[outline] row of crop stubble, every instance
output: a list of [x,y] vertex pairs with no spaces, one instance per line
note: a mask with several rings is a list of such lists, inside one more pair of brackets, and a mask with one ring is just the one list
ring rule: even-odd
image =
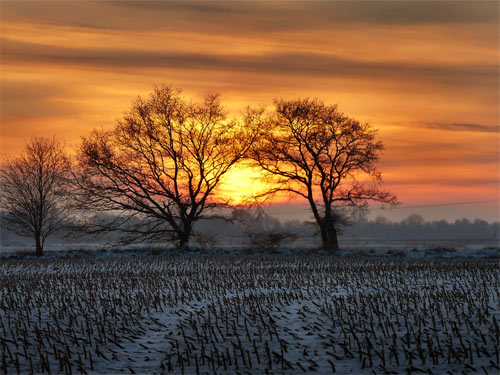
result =
[[498,285],[499,281],[498,263],[493,260],[363,260],[352,258],[336,259],[324,257],[273,257],[265,258],[230,256],[226,257],[145,257],[133,259],[4,261],[0,266],[0,337],[2,373],[170,373],[324,373],[352,371],[356,373],[496,373],[499,369]]

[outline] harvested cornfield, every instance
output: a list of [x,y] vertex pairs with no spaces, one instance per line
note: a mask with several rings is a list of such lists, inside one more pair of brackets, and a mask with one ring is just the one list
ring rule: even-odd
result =
[[499,272],[497,260],[448,260],[368,259],[317,257],[289,257],[212,256],[208,257],[145,257],[129,259],[29,260],[7,260],[0,263],[1,373],[53,373],[76,374],[101,373],[250,374],[350,373],[357,374],[407,373],[494,374],[499,373]]

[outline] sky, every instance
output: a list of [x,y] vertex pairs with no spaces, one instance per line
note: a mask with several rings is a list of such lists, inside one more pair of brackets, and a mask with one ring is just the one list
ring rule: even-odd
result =
[[[346,115],[373,124],[385,146],[379,165],[387,189],[397,195],[402,205],[393,211],[375,209],[372,214],[398,218],[417,211],[427,219],[481,218],[498,221],[500,188],[499,87],[499,3],[495,1],[306,1],[218,1],[151,2],[147,1],[21,1],[1,0],[0,160],[19,154],[28,138],[35,136],[56,136],[73,149],[77,148],[81,137],[94,128],[110,129],[138,95],[147,96],[155,84],[169,84],[182,89],[187,98],[201,99],[206,93],[219,93],[231,116],[239,116],[246,105],[270,104],[274,98],[318,98],[329,104],[337,104]],[[238,197],[239,192],[255,188],[255,174],[241,169],[234,171],[229,181],[237,181],[248,189],[227,182],[222,188],[222,193]],[[274,211],[302,216],[304,211],[299,201],[281,202]]]

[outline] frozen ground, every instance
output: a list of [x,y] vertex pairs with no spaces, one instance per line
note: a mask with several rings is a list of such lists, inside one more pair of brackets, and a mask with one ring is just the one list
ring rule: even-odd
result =
[[262,374],[338,373],[345,374],[421,374],[499,374],[499,261],[492,259],[420,259],[283,256],[214,256],[209,257],[189,256],[142,256],[137,258],[41,259],[5,259],[0,262],[1,373],[89,373]]
[[[110,258],[133,257],[148,255],[243,255],[254,255],[259,256],[266,255],[328,255],[316,250],[320,244],[312,238],[301,238],[278,249],[272,250],[263,250],[249,244],[247,239],[243,237],[228,237],[218,241],[216,245],[208,248],[202,244],[192,243],[191,250],[178,250],[174,244],[166,244],[144,243],[120,246],[115,243],[93,242],[49,243],[45,248],[45,258]],[[354,240],[349,238],[341,238],[340,243],[342,250],[338,256],[384,257],[427,258],[500,258],[500,245],[498,241],[491,240],[417,240],[413,241],[409,240],[402,241],[398,240],[386,241],[363,239]],[[27,258],[34,252],[34,247],[24,242],[2,242],[0,246],[0,258]]]

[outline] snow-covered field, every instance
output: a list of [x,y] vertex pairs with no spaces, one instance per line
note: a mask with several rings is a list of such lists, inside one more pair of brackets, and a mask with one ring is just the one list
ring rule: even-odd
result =
[[0,264],[1,373],[93,373],[262,374],[338,373],[367,374],[379,373],[478,374],[497,374],[499,370],[499,261],[492,259],[418,259],[333,257],[241,256],[143,256],[135,258],[42,259],[2,260]]
[[[61,242],[50,243],[45,246],[45,258],[111,258],[134,257],[148,255],[242,255],[252,255],[260,256],[272,253],[276,255],[326,255],[316,250],[320,245],[318,238],[303,237],[274,249],[262,249],[249,244],[247,237],[236,236],[219,239],[215,246],[208,247],[193,240],[190,250],[179,250],[174,243],[141,243],[126,245],[119,245],[115,242],[69,242],[65,243]],[[342,250],[338,255],[345,256],[377,257],[438,258],[491,258],[495,257],[500,258],[500,246],[497,240],[472,239],[468,240],[387,240],[359,239],[341,238],[340,243]],[[27,242],[13,242],[5,241],[0,243],[0,258],[28,258],[34,251],[34,246]]]

